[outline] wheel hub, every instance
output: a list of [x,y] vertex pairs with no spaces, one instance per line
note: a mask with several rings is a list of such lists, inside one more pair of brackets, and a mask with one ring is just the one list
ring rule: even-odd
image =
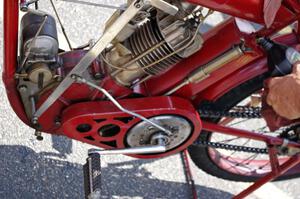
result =
[[164,140],[164,142],[168,150],[174,149],[184,143],[189,138],[192,133],[192,127],[189,121],[182,117],[173,115],[167,115],[163,116],[158,116],[150,118],[151,121],[156,123],[171,131],[172,135],[168,136],[168,135],[160,131],[154,127],[150,124],[143,121],[135,125],[128,133],[126,139],[126,144],[132,147],[138,147],[142,146],[153,145],[156,140],[160,139]]

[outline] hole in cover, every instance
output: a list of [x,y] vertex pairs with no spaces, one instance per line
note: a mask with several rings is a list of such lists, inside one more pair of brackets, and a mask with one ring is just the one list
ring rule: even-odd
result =
[[101,137],[112,137],[118,134],[120,131],[121,130],[119,126],[112,124],[107,124],[109,125],[102,126],[98,131],[98,132]]

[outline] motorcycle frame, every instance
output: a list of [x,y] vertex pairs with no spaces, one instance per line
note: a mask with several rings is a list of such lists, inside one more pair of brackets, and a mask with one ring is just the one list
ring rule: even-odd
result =
[[[255,41],[258,36],[268,36],[272,35],[293,22],[299,22],[300,16],[300,4],[295,0],[285,0],[282,5],[273,24],[270,28],[263,28],[256,33],[248,35],[240,32],[232,17],[203,35],[205,42],[203,48],[192,56],[184,60],[167,72],[162,75],[151,79],[145,83],[150,96],[157,96],[162,95],[184,80],[184,78],[194,70],[207,63],[235,45],[241,43],[241,37],[246,45],[252,48],[252,51],[225,65],[220,69],[214,72],[206,79],[196,84],[192,84],[185,86],[172,95],[190,100],[196,108],[202,101],[215,101],[225,93],[238,85],[266,72],[268,69],[265,54],[256,45]],[[18,34],[19,12],[19,3],[24,3],[24,0],[4,0],[4,56],[3,79],[6,89],[8,98],[12,107],[22,121],[29,125],[31,124],[25,113],[17,88],[17,83],[15,78],[18,56]],[[266,142],[269,148],[269,154],[272,167],[272,172],[266,175],[236,197],[241,198],[245,197],[264,184],[278,177],[292,168],[299,170],[295,166],[300,164],[300,156],[296,154],[281,166],[278,161],[276,148],[286,142],[283,139],[260,135],[247,131],[225,127],[220,125],[207,122],[203,122],[203,129],[214,132],[218,132],[235,136],[243,137]],[[237,17],[246,19],[260,24],[264,24],[263,17],[263,0],[259,1],[209,0],[187,0],[191,2]],[[299,43],[299,35],[300,25],[293,33],[287,35],[276,37],[277,41],[287,45],[295,45]],[[292,142],[288,142],[287,146],[296,148],[300,148],[300,144]]]

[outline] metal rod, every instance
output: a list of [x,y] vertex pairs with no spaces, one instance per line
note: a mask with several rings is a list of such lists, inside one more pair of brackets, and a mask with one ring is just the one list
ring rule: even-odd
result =
[[64,27],[59,16],[56,8],[53,2],[53,0],[50,0],[51,4],[57,18],[62,30],[62,32],[67,42],[70,49],[71,50],[73,49],[71,45],[70,41],[67,35]]
[[292,157],[281,166],[279,168],[279,172],[276,174],[272,172],[261,178],[245,190],[243,191],[239,194],[232,198],[235,199],[243,199],[245,198],[253,192],[258,189],[265,184],[273,180],[287,172],[288,170],[294,167],[300,163],[300,155],[296,155]]
[[207,78],[213,72],[219,69],[223,66],[238,58],[244,54],[244,53],[240,46],[237,46],[221,55],[205,65],[202,66],[194,71],[190,74],[189,74],[187,78],[178,85],[173,88],[173,89],[169,91],[164,95],[170,95],[174,93],[186,85],[187,85],[191,83],[197,83]]
[[152,6],[161,10],[170,15],[174,16],[178,13],[179,9],[179,8],[163,0],[146,0],[146,3],[148,3],[152,5]]
[[126,154],[146,154],[161,153],[166,152],[166,146],[160,145],[156,146],[136,147],[124,149],[100,150],[101,149],[93,149],[89,151],[89,155],[92,154],[97,153],[101,155],[109,155]]
[[69,73],[56,89],[52,93],[47,99],[39,108],[35,114],[34,113],[33,123],[38,123],[39,118],[66,90],[72,85],[74,81],[71,77],[72,74],[79,75],[85,72],[90,65],[103,51],[111,42],[121,31],[130,21],[144,6],[143,1],[135,0],[131,4],[115,22],[106,30],[102,36],[91,49],[85,55],[73,69]]
[[172,135],[172,132],[165,128],[155,123],[141,115],[131,111],[125,108],[110,94],[104,89],[101,87],[81,77],[76,75],[72,75],[71,78],[72,78],[78,82],[81,83],[83,83],[89,86],[98,90],[104,94],[115,106],[123,112],[141,119],[142,120],[152,125],[160,130],[164,132],[168,135]]
[[30,97],[31,106],[32,116],[36,110],[35,100],[33,96]]
[[62,1],[81,4],[92,6],[100,7],[104,8],[113,9],[125,10],[127,8],[124,6],[118,6],[103,4],[89,2],[85,1],[77,0],[60,0]]

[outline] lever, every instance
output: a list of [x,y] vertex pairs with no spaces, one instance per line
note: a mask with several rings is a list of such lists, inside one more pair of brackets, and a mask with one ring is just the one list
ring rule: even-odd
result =
[[151,146],[148,146],[136,147],[121,149],[102,150],[98,149],[90,149],[88,153],[89,153],[89,155],[93,154],[106,155],[110,155],[125,154],[129,155],[130,154],[146,154],[161,153],[166,152],[167,148],[166,147],[166,142],[165,135],[162,133],[159,134],[159,136],[154,137],[151,139],[151,143],[155,144]]
[[144,154],[161,153],[166,152],[166,146],[160,145],[156,145],[158,146],[150,146],[140,147],[136,147],[121,149],[102,150],[98,149],[93,149],[89,150],[89,155],[96,153],[102,155],[110,155],[125,154],[129,155],[130,154]]

